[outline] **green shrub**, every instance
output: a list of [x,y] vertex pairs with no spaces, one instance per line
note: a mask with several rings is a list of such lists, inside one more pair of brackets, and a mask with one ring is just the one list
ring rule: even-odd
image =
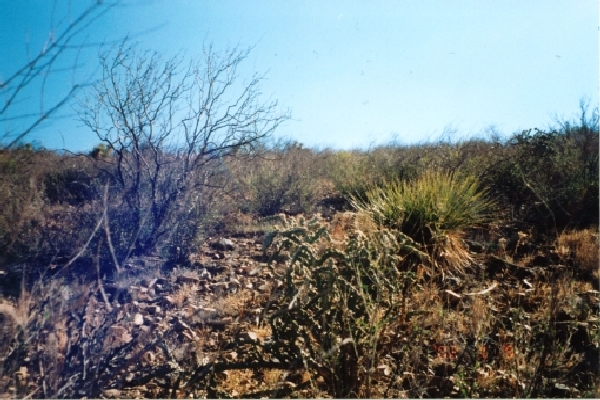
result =
[[519,220],[537,224],[541,228],[549,228],[556,233],[568,226],[575,228],[584,228],[598,223],[598,130],[584,126],[576,127],[567,127],[560,130],[548,132],[537,130],[528,130],[513,136],[505,146],[502,158],[487,167],[481,175],[482,181],[490,188],[492,193],[511,207],[513,216]]
[[419,240],[423,243],[429,242],[434,233],[446,231],[457,231],[485,221],[494,209],[494,202],[487,197],[487,191],[481,188],[477,179],[472,176],[453,173],[436,169],[427,171],[413,182],[393,181],[382,186],[371,188],[366,194],[366,202],[356,198],[352,201],[356,208],[370,214],[376,223],[394,229],[400,229],[404,234]]

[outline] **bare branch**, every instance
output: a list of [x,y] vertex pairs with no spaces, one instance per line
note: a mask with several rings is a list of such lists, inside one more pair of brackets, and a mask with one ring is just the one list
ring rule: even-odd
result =
[[289,119],[289,112],[279,112],[277,101],[261,102],[260,85],[265,75],[254,74],[247,83],[240,85],[238,69],[251,50],[229,49],[220,55],[215,53],[210,46],[204,50],[204,60],[193,60],[184,67],[184,60],[181,54],[164,61],[156,52],[139,50],[125,41],[100,57],[103,79],[93,86],[93,90],[79,102],[81,119],[115,155],[112,176],[121,187],[121,193],[130,210],[129,244],[138,252],[150,252],[175,223],[168,220],[190,191],[223,185],[207,178],[215,175],[210,170],[217,171],[224,168],[223,158],[235,156],[240,148],[250,148],[268,138],[280,124]]
[[[0,84],[0,90],[4,98],[4,103],[0,105],[0,114],[1,120],[20,120],[33,117],[33,121],[29,123],[14,136],[5,147],[9,148],[14,146],[20,142],[43,122],[54,116],[75,94],[84,84],[73,83],[67,94],[55,103],[46,109],[44,103],[46,81],[51,73],[59,71],[63,68],[53,68],[58,60],[65,57],[68,50],[74,48],[80,49],[84,44],[75,45],[71,43],[96,21],[112,9],[118,3],[113,3],[106,6],[100,6],[99,3],[95,3],[86,9],[55,38],[52,33],[40,53]],[[32,86],[36,81],[40,81],[40,112],[33,115],[25,113],[15,117],[6,114],[13,109],[23,95],[24,90]],[[78,64],[76,58],[72,69],[76,70]],[[14,135],[7,133],[4,138]]]

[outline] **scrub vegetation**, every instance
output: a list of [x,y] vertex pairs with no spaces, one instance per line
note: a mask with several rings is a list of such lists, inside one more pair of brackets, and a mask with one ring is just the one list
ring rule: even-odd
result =
[[291,116],[274,102],[263,102],[259,87],[264,75],[254,75],[241,86],[237,68],[249,52],[235,48],[218,54],[208,47],[202,60],[169,59],[121,45],[100,57],[105,78],[79,99],[79,115],[85,126],[98,136],[99,145],[85,154],[60,153],[24,144],[0,149],[0,320],[0,397],[411,397],[596,397],[600,396],[598,229],[599,212],[598,113],[582,102],[578,121],[557,121],[546,130],[530,129],[503,139],[496,136],[405,146],[390,144],[363,150],[313,150],[295,142],[274,141],[274,131]]

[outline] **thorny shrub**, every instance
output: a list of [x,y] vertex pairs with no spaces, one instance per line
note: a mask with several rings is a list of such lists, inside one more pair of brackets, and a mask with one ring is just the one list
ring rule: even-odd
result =
[[[285,346],[309,371],[315,395],[346,396],[459,396],[550,396],[593,392],[598,386],[591,374],[597,363],[598,327],[593,308],[597,298],[589,283],[574,280],[568,269],[557,267],[524,280],[521,287],[505,282],[498,283],[496,276],[483,272],[479,280],[464,272],[443,283],[447,288],[450,281],[454,290],[441,290],[439,281],[423,280],[418,271],[432,259],[415,242],[399,231],[382,227],[367,234],[355,229],[348,234],[342,249],[330,242],[328,226],[317,219],[288,218],[280,229],[273,232],[264,239],[271,269],[284,283],[277,310],[270,318],[272,340]],[[581,265],[590,257],[582,254],[589,241],[571,234],[560,240],[561,246],[579,250]]]
[[266,216],[284,212],[293,214],[313,212],[317,203],[333,189],[331,184],[325,179],[321,154],[305,148],[300,144],[293,142],[274,148],[256,157],[242,157],[228,161],[232,171],[232,178],[236,181],[239,195],[239,207],[242,212]]

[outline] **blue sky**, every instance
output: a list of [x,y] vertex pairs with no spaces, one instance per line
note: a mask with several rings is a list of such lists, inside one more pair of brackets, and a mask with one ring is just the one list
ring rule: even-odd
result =
[[[255,47],[241,69],[242,78],[268,70],[268,79],[263,83],[261,92],[291,109],[293,119],[281,126],[277,134],[313,147],[356,148],[394,140],[407,144],[437,139],[446,131],[452,131],[454,140],[483,134],[492,124],[503,136],[534,127],[545,128],[552,123],[552,115],[569,119],[577,117],[579,98],[588,97],[593,107],[598,104],[599,70],[598,1],[592,0],[486,1],[482,0],[326,1],[274,1],[128,0],[112,10],[77,38],[76,44],[118,40],[130,33],[142,48],[150,48],[170,56],[183,49],[188,56],[201,56],[203,44],[212,43],[217,50],[236,45]],[[51,32],[57,32],[93,2],[85,0],[0,0],[0,78],[6,79],[35,54],[40,53]],[[70,54],[63,62],[64,71],[52,71],[45,83],[43,104],[40,100],[40,86],[33,87],[5,117],[38,112],[67,91],[72,82],[90,80],[98,70],[98,47],[91,46]],[[47,148],[67,148],[78,151],[90,149],[99,141],[77,121],[77,114],[69,107],[58,118],[42,125],[29,139],[38,141]],[[0,121],[0,136],[18,132],[25,120]],[[69,67],[78,62],[75,74]]]

